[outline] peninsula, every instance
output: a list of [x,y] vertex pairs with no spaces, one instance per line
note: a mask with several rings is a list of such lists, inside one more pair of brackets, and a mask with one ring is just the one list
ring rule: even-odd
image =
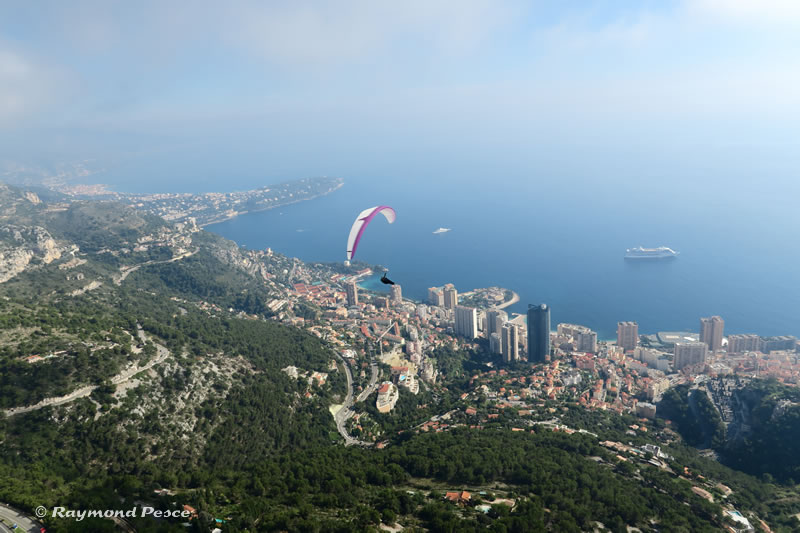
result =
[[102,186],[73,186],[59,191],[71,197],[118,201],[158,216],[170,222],[182,222],[194,217],[197,226],[203,227],[231,219],[243,214],[262,211],[312,199],[332,193],[343,185],[343,179],[334,177],[313,177],[293,180],[246,191],[198,193],[150,193],[144,194],[113,192]]

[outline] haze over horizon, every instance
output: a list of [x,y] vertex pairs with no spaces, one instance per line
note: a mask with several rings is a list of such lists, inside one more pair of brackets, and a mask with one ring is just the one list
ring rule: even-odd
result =
[[379,175],[389,165],[411,176],[423,168],[436,170],[573,169],[588,180],[662,179],[641,170],[676,168],[670,179],[690,185],[699,179],[748,188],[752,173],[787,192],[800,192],[791,171],[797,163],[800,69],[800,6],[793,1],[689,0],[625,5],[599,1],[566,6],[543,2],[289,3],[244,2],[224,7],[210,2],[181,5],[146,2],[130,5],[102,2],[50,3],[47,9],[20,3],[0,5],[0,164],[5,171],[24,165],[91,159],[102,172],[96,179],[128,191],[144,181],[150,189],[186,190],[189,185],[246,187],[308,175]]
[[114,531],[487,531],[799,531],[800,501],[800,0],[420,0],[58,1],[0,2],[0,531]]

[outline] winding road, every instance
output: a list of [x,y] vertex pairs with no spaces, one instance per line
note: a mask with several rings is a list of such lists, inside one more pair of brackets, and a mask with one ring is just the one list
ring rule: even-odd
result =
[[156,261],[152,260],[132,266],[124,266],[120,268],[120,276],[113,279],[116,285],[121,285],[124,280],[132,273],[139,269],[140,267],[150,265],[171,263],[190,256],[194,255],[199,249],[185,252],[168,260]]
[[[338,432],[339,432],[345,440],[345,446],[355,445],[366,446],[372,446],[374,443],[359,440],[349,435],[345,427],[346,422],[351,418],[354,413],[351,409],[353,403],[353,382],[352,375],[348,362],[336,351],[336,356],[340,359],[345,369],[347,380],[348,391],[344,403],[334,416]],[[370,383],[377,380],[377,365],[373,362],[373,374]],[[358,401],[361,401],[361,394]],[[368,387],[364,392],[370,389]]]
[[[61,405],[72,402],[77,399],[89,396],[97,387],[96,385],[90,385],[77,389],[65,396],[46,398],[37,403],[32,405],[12,408],[5,410],[5,415],[9,417],[40,409],[47,406]],[[135,365],[125,370],[114,376],[110,380],[112,384],[117,385],[126,381],[140,372],[148,370],[167,359],[171,353],[163,346],[159,344],[155,344],[157,352],[154,359],[143,366]],[[137,335],[143,341],[149,340],[139,325]]]

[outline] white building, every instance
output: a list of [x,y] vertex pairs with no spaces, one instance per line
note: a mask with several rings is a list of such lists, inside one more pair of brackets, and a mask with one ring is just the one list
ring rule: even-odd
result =
[[513,324],[505,324],[501,330],[502,353],[504,362],[510,362],[518,361],[520,360],[518,347],[519,341],[519,335],[517,327]]
[[400,285],[392,285],[391,288],[391,302],[394,304],[399,304],[403,302],[402,295],[402,290]]
[[478,330],[477,323],[477,312],[475,308],[460,306],[455,307],[455,334],[471,339],[476,339]]
[[376,403],[376,407],[380,413],[389,413],[394,407],[399,397],[399,390],[392,382],[383,382],[378,391],[378,395]]
[[670,362],[668,354],[658,350],[640,347],[637,347],[634,351],[634,358],[642,362],[651,368],[657,369],[663,372],[669,372],[670,368]]
[[688,342],[684,343],[676,343],[674,349],[674,368],[676,371],[685,367],[705,362],[707,354],[708,346],[705,342]]

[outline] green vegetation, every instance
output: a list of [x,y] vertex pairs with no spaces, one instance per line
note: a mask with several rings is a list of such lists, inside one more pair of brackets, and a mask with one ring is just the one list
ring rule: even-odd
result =
[[[793,485],[800,477],[800,408],[793,403],[800,400],[800,391],[780,384],[773,380],[754,380],[733,393],[737,398],[733,404],[738,411],[736,417],[742,417],[749,421],[750,431],[742,437],[733,440],[726,438],[724,426],[717,410],[704,392],[689,389],[687,385],[668,390],[659,406],[659,415],[674,421],[678,430],[690,445],[709,447],[718,452],[725,464],[753,475],[768,476]],[[691,409],[691,402],[695,402],[695,409]]]
[[667,390],[659,406],[659,415],[674,421],[686,442],[694,446],[719,449],[725,444],[725,427],[716,409],[706,393],[701,390],[691,390],[687,384]]
[[[674,442],[668,449],[671,471],[693,470],[682,477],[634,459],[624,461],[598,443],[605,438],[640,446],[654,438],[628,432],[634,417],[586,410],[574,404],[545,400],[540,416],[558,415],[565,424],[597,433],[601,438],[544,429],[510,431],[511,422],[520,422],[516,408],[509,408],[479,429],[469,429],[463,407],[474,399],[478,418],[491,409],[484,398],[459,399],[471,389],[470,376],[491,359],[484,346],[466,351],[440,346],[433,355],[442,373],[441,383],[416,395],[402,394],[392,414],[376,413],[373,396],[356,408],[366,412],[390,443],[385,449],[344,447],[328,408],[344,399],[346,379],[327,344],[304,331],[272,322],[266,304],[289,278],[290,261],[276,254],[255,265],[231,243],[207,233],[192,234],[192,257],[141,266],[120,285],[113,282],[121,266],[172,258],[166,248],[128,254],[88,253],[79,269],[87,278],[74,282],[58,264],[37,265],[0,286],[0,408],[4,409],[71,392],[83,385],[98,385],[88,397],[7,418],[0,410],[0,499],[30,511],[38,505],[61,505],[76,509],[129,509],[135,500],[167,510],[187,503],[199,511],[189,530],[208,531],[216,518],[225,520],[224,531],[374,531],[381,522],[434,531],[589,531],[601,524],[615,533],[636,525],[641,531],[718,531],[722,526],[721,507],[692,493],[691,476],[710,475],[732,487],[731,504],[759,513],[778,531],[792,531],[800,505],[794,488],[744,474],[699,456],[693,449]],[[91,252],[128,247],[144,234],[168,227],[162,221],[110,206],[81,203],[41,219],[51,233]],[[668,398],[677,424],[691,442],[720,446],[719,423],[709,402],[680,390]],[[792,463],[798,423],[793,407],[777,417],[786,438],[766,430],[760,445],[775,446],[776,460]],[[771,383],[750,391],[753,411],[766,424],[779,400],[789,398]],[[113,531],[116,527],[108,520],[46,520],[49,531]],[[159,365],[114,385],[110,379],[128,365],[154,361],[163,348],[170,352]],[[137,531],[187,531],[178,521],[132,520]],[[412,426],[452,410],[447,430],[416,434]],[[328,374],[324,385],[290,377],[283,369],[289,366]],[[102,286],[81,296],[67,296],[91,280],[103,280]],[[320,316],[315,305],[297,305],[294,313],[310,318]],[[468,502],[445,501],[446,491],[470,491]],[[26,217],[41,208],[17,202]],[[50,354],[54,357],[29,364],[24,357]],[[762,451],[760,467],[773,468]],[[139,324],[150,341],[144,343],[137,333]],[[284,273],[263,277],[261,268]]]

